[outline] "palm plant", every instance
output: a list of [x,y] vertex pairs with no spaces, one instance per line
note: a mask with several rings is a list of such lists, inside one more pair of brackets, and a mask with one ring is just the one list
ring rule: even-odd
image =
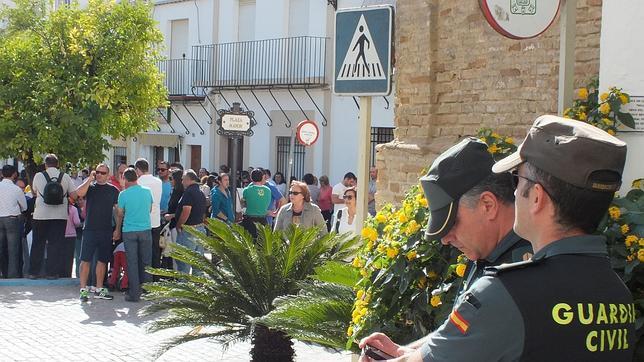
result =
[[[291,228],[284,232],[273,231],[258,224],[258,237],[255,241],[246,230],[237,225],[229,226],[219,220],[210,220],[206,223],[211,236],[200,233],[193,229],[187,228],[212,255],[220,260],[216,266],[202,255],[179,245],[173,246],[172,257],[182,261],[201,271],[203,275],[190,275],[171,270],[159,269],[148,269],[151,274],[169,278],[158,282],[143,286],[149,292],[145,298],[153,302],[142,310],[143,316],[162,311],[169,312],[151,323],[149,330],[153,331],[182,326],[196,327],[193,332],[173,338],[161,346],[160,353],[180,343],[203,338],[212,338],[223,344],[225,349],[232,343],[251,339],[252,344],[251,355],[253,361],[291,361],[294,354],[290,338],[284,332],[256,324],[257,319],[267,314],[274,309],[273,302],[277,297],[297,293],[300,288],[299,282],[305,280],[317,267],[330,260],[343,260],[354,254],[359,239],[343,235],[332,234],[321,236],[316,228],[307,229]],[[194,333],[203,327],[218,326],[201,333]]]
[[355,298],[354,287],[361,278],[356,269],[345,263],[337,262],[328,262],[317,268],[312,278],[316,281],[312,283],[301,283],[301,291],[296,295],[291,295],[277,298],[275,302],[276,309],[257,321],[271,328],[286,332],[290,336],[301,341],[314,343],[339,350],[347,347],[347,337],[346,332],[351,320],[352,310]]

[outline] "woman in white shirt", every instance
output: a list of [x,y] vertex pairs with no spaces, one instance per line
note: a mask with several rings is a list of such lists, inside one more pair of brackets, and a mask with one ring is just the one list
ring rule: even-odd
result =
[[348,232],[350,232],[354,235],[358,235],[358,231],[356,228],[356,212],[357,192],[355,187],[348,187],[343,194],[343,198],[345,202],[345,206],[334,213],[332,224],[332,231],[341,234]]

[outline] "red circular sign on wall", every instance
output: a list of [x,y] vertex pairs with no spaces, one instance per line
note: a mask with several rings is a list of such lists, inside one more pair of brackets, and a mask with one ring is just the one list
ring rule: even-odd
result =
[[480,5],[485,17],[488,22],[496,31],[505,36],[512,39],[526,39],[535,37],[546,31],[554,21],[559,11],[561,0],[480,0]]
[[304,120],[297,125],[296,132],[296,136],[299,142],[304,145],[309,146],[313,145],[317,140],[319,136],[319,129],[317,125],[314,121],[308,120]]

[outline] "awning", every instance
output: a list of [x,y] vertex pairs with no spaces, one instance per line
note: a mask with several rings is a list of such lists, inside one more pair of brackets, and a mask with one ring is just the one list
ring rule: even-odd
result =
[[144,134],[139,134],[138,139],[141,144],[153,146],[168,147],[176,147],[180,144],[180,139],[179,135],[170,133],[142,133]]

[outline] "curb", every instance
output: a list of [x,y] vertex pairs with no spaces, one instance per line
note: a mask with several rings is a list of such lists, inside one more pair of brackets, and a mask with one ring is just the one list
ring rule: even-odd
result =
[[34,280],[26,278],[21,278],[19,279],[0,279],[0,287],[4,287],[29,286],[62,286],[79,285],[79,278],[61,278],[53,280],[41,279],[36,279]]

